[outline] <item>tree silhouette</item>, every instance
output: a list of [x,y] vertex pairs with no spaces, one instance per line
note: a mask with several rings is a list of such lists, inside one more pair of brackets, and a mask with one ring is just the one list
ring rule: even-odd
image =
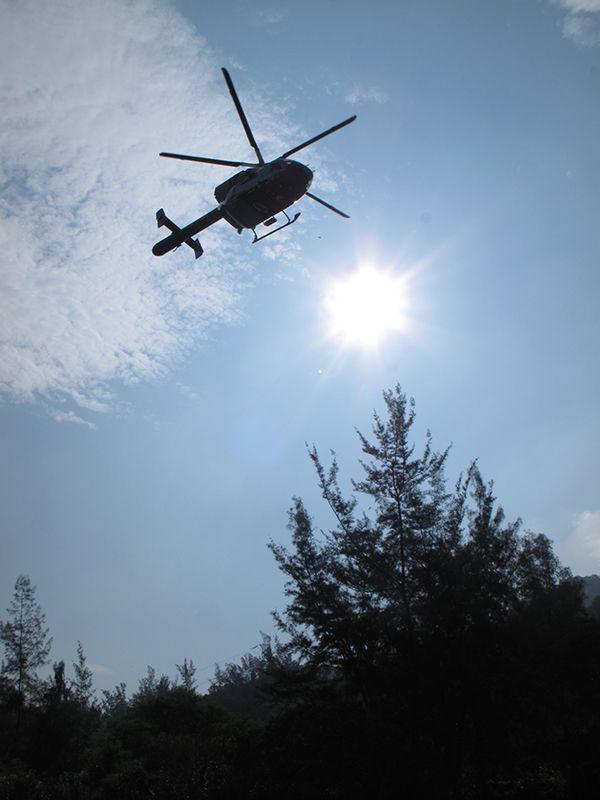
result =
[[[280,704],[280,714],[271,727],[279,732],[273,741],[273,769],[282,791],[288,775],[288,796],[308,796],[317,789],[343,796],[358,786],[369,796],[394,797],[400,783],[407,796],[450,797],[463,796],[494,797],[525,784],[540,794],[556,790],[551,754],[567,748],[568,737],[556,733],[583,722],[579,681],[566,667],[573,647],[578,647],[589,674],[593,649],[581,645],[599,633],[586,626],[580,583],[561,567],[546,536],[520,532],[520,522],[506,522],[490,483],[485,483],[474,463],[449,491],[443,474],[448,450],[434,451],[428,431],[420,456],[409,439],[415,418],[414,405],[397,386],[384,394],[386,419],[375,414],[371,438],[358,433],[363,453],[363,478],[353,482],[350,496],[342,494],[336,457],[326,469],[314,447],[309,452],[324,500],[333,514],[334,526],[324,532],[317,528],[301,500],[296,497],[290,512],[291,550],[271,542],[271,549],[286,578],[287,607],[275,619],[287,638],[283,653],[295,659],[291,666],[273,657],[270,693]],[[297,760],[298,752],[313,765],[310,778]],[[289,769],[294,763],[296,772],[290,788]],[[281,733],[284,729],[295,731],[290,741]],[[340,747],[332,750],[328,743],[333,737]]]
[[105,717],[112,718],[120,716],[126,712],[129,706],[126,691],[126,686],[125,682],[121,682],[112,690],[102,690],[101,708]]
[[52,642],[41,607],[35,600],[35,589],[28,576],[22,575],[16,579],[13,597],[8,610],[9,620],[0,624],[0,640],[4,643],[5,655],[2,670],[3,675],[11,680],[20,696],[30,695],[40,686],[36,671],[47,662]]
[[91,670],[87,665],[87,660],[84,653],[81,641],[77,642],[77,660],[73,662],[73,667],[75,675],[75,679],[71,682],[71,690],[76,701],[84,708],[87,708],[94,704],[93,674]]
[[185,688],[191,691],[196,690],[196,681],[195,677],[196,671],[196,667],[191,659],[188,663],[187,658],[184,658],[183,664],[175,666],[181,680],[181,685]]
[[283,639],[268,636],[238,663],[217,667],[207,697],[196,691],[193,661],[176,665],[176,680],[149,668],[130,699],[123,682],[94,702],[91,672],[79,641],[72,680],[67,679],[64,661],[56,662],[46,682],[38,679],[36,670],[47,661],[50,643],[43,616],[28,578],[20,576],[2,636],[8,658],[0,676],[0,798],[42,800],[115,800],[154,797],[158,800],[252,798],[258,800],[365,797],[376,800],[400,797],[439,800],[595,799],[600,777],[600,612],[597,599],[586,607],[582,598],[597,576],[576,580],[559,562],[546,535],[521,530],[520,521],[507,521],[490,482],[484,481],[475,462],[450,487],[443,477],[448,450],[434,451],[429,432],[419,452],[412,443],[415,407],[398,386],[384,394],[385,417],[374,416],[372,435],[359,435],[362,475],[343,493],[336,455],[327,467],[314,447],[309,450],[331,525],[322,531],[298,497],[288,515],[292,546],[269,545],[285,577],[286,607],[275,615]]
[[40,686],[37,670],[47,662],[52,643],[41,607],[35,600],[35,589],[28,576],[21,575],[16,579],[13,597],[8,609],[9,620],[0,624],[0,640],[4,643],[5,659],[2,664],[2,673],[9,681],[17,694],[17,708],[14,739],[16,745],[19,739],[23,709],[25,699],[33,696]]

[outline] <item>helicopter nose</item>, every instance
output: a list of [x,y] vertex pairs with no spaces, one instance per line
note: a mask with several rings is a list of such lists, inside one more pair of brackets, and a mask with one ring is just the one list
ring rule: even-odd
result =
[[310,168],[305,165],[301,165],[303,169],[303,175],[306,182],[306,188],[307,190],[310,186],[312,182],[313,177],[313,173],[310,169]]
[[312,182],[313,177],[313,173],[311,169],[307,166],[299,162],[294,162],[295,169],[297,176],[299,182],[302,182],[305,187],[305,191],[307,190]]

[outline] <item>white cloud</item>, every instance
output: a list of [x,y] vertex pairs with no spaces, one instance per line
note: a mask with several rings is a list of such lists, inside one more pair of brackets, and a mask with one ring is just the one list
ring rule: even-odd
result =
[[563,35],[579,46],[588,47],[594,46],[600,44],[600,19],[594,15],[588,14],[573,14],[566,17],[563,22]]
[[72,411],[62,412],[54,408],[50,408],[49,411],[50,415],[58,422],[68,422],[89,427],[90,429],[95,429],[96,425],[83,419]]
[[345,100],[352,105],[362,104],[371,102],[379,104],[383,104],[389,101],[389,95],[384,91],[376,87],[364,87],[356,85],[345,94]]
[[581,47],[590,47],[600,44],[600,0],[553,0],[554,4],[559,6],[568,12],[562,22],[563,36]]
[[107,666],[97,663],[93,663],[89,665],[90,670],[95,674],[104,674],[113,675],[116,673],[112,669]]
[[[187,247],[159,259],[151,255],[152,244],[166,233],[155,228],[154,211],[161,206],[176,222],[187,222],[213,207],[213,186],[231,174],[227,169],[158,159],[161,149],[243,159],[252,155],[211,50],[192,25],[166,3],[155,0],[135,0],[127,4],[112,0],[40,2],[0,0],[0,189],[0,392],[12,400],[32,402],[41,398],[55,408],[54,417],[60,421],[85,422],[76,412],[59,408],[65,399],[93,413],[115,407],[117,384],[161,377],[212,324],[231,321],[239,315],[240,297],[250,278],[249,261],[255,256],[224,221],[201,235],[206,254],[197,262]],[[281,112],[255,91],[240,91],[258,140],[271,155],[297,137]]]
[[557,0],[559,5],[573,12],[600,12],[600,0]]
[[179,390],[181,394],[189,400],[195,402],[201,399],[199,394],[195,391],[188,385],[181,382],[176,382],[176,385]]
[[262,9],[258,10],[257,17],[258,22],[270,25],[276,25],[282,22],[286,15],[286,12],[280,8],[272,8],[270,9]]
[[600,572],[600,510],[592,511],[588,510],[574,516],[572,532],[563,542],[557,542],[557,547],[562,560],[573,569],[576,574],[587,575]]

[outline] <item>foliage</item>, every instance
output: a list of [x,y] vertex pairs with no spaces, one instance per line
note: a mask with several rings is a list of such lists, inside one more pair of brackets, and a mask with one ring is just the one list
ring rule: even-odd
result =
[[[288,796],[309,796],[317,774],[324,793],[344,797],[340,776],[348,786],[368,784],[370,796],[395,796],[400,780],[407,796],[448,797],[518,796],[520,785],[535,793],[562,791],[568,781],[564,766],[572,728],[585,737],[594,737],[599,712],[585,707],[584,682],[570,670],[573,648],[579,648],[582,669],[591,676],[597,668],[598,632],[583,612],[581,583],[560,566],[545,535],[520,532],[520,522],[508,523],[495,500],[492,483],[485,484],[475,463],[449,492],[443,474],[448,451],[434,452],[429,432],[419,456],[409,438],[415,417],[414,404],[397,388],[384,394],[387,419],[375,415],[371,439],[359,433],[363,453],[362,474],[348,497],[341,492],[336,458],[326,470],[314,448],[309,451],[323,496],[336,524],[325,532],[318,530],[301,500],[296,498],[290,513],[291,549],[272,543],[271,548],[286,579],[287,609],[275,618],[287,638],[287,654],[297,659],[293,669],[273,670],[272,692],[283,704],[285,725],[295,730],[293,741],[278,740],[279,764],[291,763],[302,746],[311,754],[311,772],[297,770]],[[331,753],[318,732],[345,743],[349,728],[354,732],[345,750]],[[349,762],[346,757],[358,741],[362,744]],[[328,752],[326,763],[318,753]]]
[[84,708],[91,707],[94,703],[93,674],[91,670],[87,665],[87,661],[83,649],[82,643],[78,640],[77,647],[77,660],[73,662],[73,669],[75,674],[75,678],[71,684],[71,690],[76,701]]
[[182,665],[175,665],[181,681],[181,685],[188,690],[194,690],[196,687],[196,681],[195,676],[196,672],[196,668],[192,660],[188,661],[185,657]]
[[19,695],[31,696],[39,686],[37,670],[46,663],[50,650],[52,641],[45,626],[45,616],[35,598],[35,589],[28,576],[21,575],[16,580],[13,598],[8,609],[9,620],[0,624],[0,637],[5,649],[5,660],[2,666],[2,674],[9,679]]
[[217,664],[209,689],[209,695],[214,702],[226,711],[243,716],[250,719],[261,720],[267,719],[272,711],[269,704],[265,702],[265,690],[270,682],[268,673],[271,662],[270,641],[268,647],[264,647],[260,655],[249,653],[243,656],[239,664],[229,663],[222,668]]
[[171,683],[167,675],[163,675],[157,678],[155,669],[151,666],[148,666],[146,676],[139,681],[138,690],[133,696],[133,701],[138,701],[168,692],[171,687]]
[[520,522],[509,522],[475,463],[450,487],[443,474],[449,452],[434,450],[429,432],[419,452],[411,441],[415,407],[398,387],[384,394],[386,417],[375,416],[371,436],[360,435],[362,472],[347,495],[342,491],[337,460],[326,467],[315,448],[309,450],[332,527],[319,529],[300,498],[295,498],[289,516],[291,546],[269,545],[286,580],[287,606],[275,616],[283,641],[263,635],[263,644],[236,663],[217,668],[207,696],[198,694],[193,661],[176,665],[176,681],[149,668],[130,698],[122,682],[95,702],[92,674],[79,641],[70,681],[63,661],[56,662],[46,682],[36,676],[49,654],[48,630],[28,577],[20,576],[2,635],[7,660],[0,676],[0,800],[137,800],[288,799],[358,797],[456,800],[595,797],[600,780],[600,598],[584,605],[584,583],[561,566],[546,535],[521,530]]
[[102,695],[101,707],[105,717],[110,718],[119,716],[127,711],[129,705],[126,692],[126,684],[122,682],[112,690],[103,690]]
[[246,723],[234,721],[207,699],[182,686],[169,686],[137,694],[126,712],[110,722],[96,748],[91,776],[93,784],[98,786],[98,798],[121,798],[125,790],[129,798],[145,798],[149,796],[164,799],[245,797],[252,782],[256,760],[250,727]]

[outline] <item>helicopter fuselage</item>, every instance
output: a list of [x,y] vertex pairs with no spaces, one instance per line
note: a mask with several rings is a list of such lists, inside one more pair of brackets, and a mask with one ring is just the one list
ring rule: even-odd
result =
[[[153,248],[154,255],[162,255],[184,243],[193,248],[198,258],[203,252],[199,243],[190,238],[223,218],[239,232],[246,228],[254,230],[262,221],[269,225],[275,222],[274,216],[285,210],[306,193],[312,181],[313,173],[307,166],[292,160],[280,158],[267,163],[238,172],[215,188],[215,197],[219,206],[183,228],[177,226],[167,218],[162,209],[157,214],[158,226],[165,225],[172,231],[171,235],[157,243]],[[288,225],[297,219],[298,213],[293,220],[288,219]],[[255,241],[259,240],[255,231]]]
[[219,204],[224,219],[237,229],[244,228],[254,229],[257,225],[272,217],[290,206],[304,195],[312,183],[313,173],[308,167],[298,162],[281,158],[259,166],[250,168],[237,173],[215,188],[215,198]]
[[[254,232],[253,244],[296,222],[301,212],[296,212],[292,219],[286,210],[304,195],[344,218],[349,218],[346,214],[329,203],[308,191],[314,177],[311,169],[302,163],[289,159],[290,156],[348,125],[356,119],[355,115],[327,129],[285,152],[276,159],[266,162],[255,139],[228,71],[224,67],[222,71],[230,94],[249,143],[256,155],[257,161],[244,161],[168,152],[160,152],[160,156],[170,158],[229,167],[247,167],[216,186],[215,195],[218,206],[184,227],[180,227],[167,216],[162,208],[155,213],[158,227],[167,227],[172,233],[155,244],[152,249],[154,256],[161,256],[183,244],[191,248],[198,259],[203,253],[202,245],[194,236],[223,218],[240,233],[246,228]],[[275,228],[270,228],[277,222],[276,215],[281,214],[287,221]],[[262,223],[269,229],[268,233],[257,234],[256,227]]]

